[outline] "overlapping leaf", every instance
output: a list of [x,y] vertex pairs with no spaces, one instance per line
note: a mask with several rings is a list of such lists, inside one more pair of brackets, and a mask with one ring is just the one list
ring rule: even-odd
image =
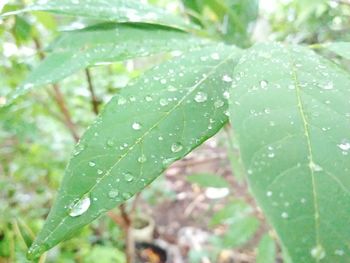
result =
[[172,14],[163,9],[135,0],[51,0],[49,1],[39,1],[35,4],[27,7],[27,8],[4,14],[5,15],[19,14],[19,13],[31,11],[46,11],[59,14],[74,16],[79,16],[98,20],[102,20],[112,22],[139,22],[159,24],[173,27],[181,29],[193,29],[195,27],[182,18]]
[[334,42],[323,45],[325,48],[342,57],[348,59],[350,59],[350,42]]
[[224,46],[215,46],[187,54],[159,66],[148,72],[135,83],[124,90],[110,101],[95,123],[89,128],[76,147],[74,155],[69,163],[56,201],[43,229],[34,243],[29,253],[31,257],[35,257],[68,237],[103,213],[130,198],[151,182],[166,168],[173,162],[181,158],[217,132],[227,120],[226,103],[227,91],[232,81],[230,74],[236,63],[236,58],[239,52],[236,48]]
[[236,80],[231,90],[231,120],[239,139],[243,158],[248,172],[251,186],[256,198],[277,231],[283,243],[288,250],[294,262],[302,263],[321,262],[331,262],[344,263],[350,261],[350,223],[350,84],[350,76],[335,65],[303,47],[293,47],[276,44],[262,44],[254,47],[244,55],[235,70]]
[[57,82],[74,73],[89,66],[100,63],[121,61],[137,57],[147,56],[163,52],[178,50],[187,50],[201,46],[208,43],[208,41],[202,40],[180,31],[158,26],[144,25],[106,23],[93,26],[80,30],[64,32],[49,48],[53,52],[31,72],[23,84],[11,94],[8,97],[8,103],[10,103],[19,96],[38,86]]

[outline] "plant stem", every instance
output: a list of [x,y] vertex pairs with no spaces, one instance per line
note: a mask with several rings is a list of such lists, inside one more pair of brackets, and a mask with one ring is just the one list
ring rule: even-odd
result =
[[[76,127],[73,121],[70,113],[66,105],[63,94],[61,92],[60,88],[58,84],[54,84],[52,85],[53,91],[53,95],[54,99],[62,114],[64,118],[64,123],[72,135],[72,136],[77,143],[79,140],[79,136],[76,130]],[[45,59],[45,55],[42,50],[42,46],[38,38],[34,38],[34,41],[36,49],[41,60]]]
[[93,86],[91,74],[89,69],[87,67],[85,70],[85,74],[87,79],[89,91],[90,91],[92,107],[93,110],[96,115],[99,113],[99,102],[95,94],[94,90],[94,86]]

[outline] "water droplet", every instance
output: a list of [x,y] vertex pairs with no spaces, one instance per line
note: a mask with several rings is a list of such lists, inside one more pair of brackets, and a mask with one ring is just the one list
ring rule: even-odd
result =
[[224,101],[220,100],[216,100],[218,101],[215,101],[214,106],[215,108],[219,108],[223,106],[224,106]]
[[230,93],[227,91],[226,90],[223,94],[224,98],[228,100],[230,97]]
[[275,156],[276,155],[272,152],[268,153],[268,155],[269,158],[274,158]]
[[273,191],[269,191],[265,194],[269,197],[271,197],[273,193],[271,192]]
[[69,215],[72,217],[76,217],[79,216],[83,214],[87,211],[90,206],[91,202],[89,196],[86,196],[84,197],[78,201],[73,203],[70,207]]
[[266,89],[268,84],[269,83],[265,80],[261,80],[260,82],[260,86],[262,89]]
[[199,103],[205,102],[207,99],[207,94],[202,92],[198,92],[195,96],[194,100]]
[[124,177],[125,181],[130,182],[134,180],[134,176],[130,173],[126,172],[128,173],[124,173]]
[[89,164],[90,167],[92,167],[96,166],[96,163],[92,161],[90,161]]
[[171,151],[175,153],[180,152],[183,148],[182,144],[177,142],[178,143],[173,143],[171,147]]
[[288,213],[285,212],[284,211],[281,215],[282,218],[287,219],[289,217]]
[[212,59],[215,60],[219,60],[220,59],[220,55],[217,53],[212,53],[211,56]]
[[113,199],[114,198],[115,198],[119,195],[119,191],[115,189],[112,190],[111,189],[108,193],[108,196]]
[[343,140],[340,145],[339,143],[338,146],[341,150],[345,151],[349,151],[350,149],[350,142],[346,140]]
[[103,171],[99,169],[97,171],[98,175],[104,174],[103,173]]
[[147,102],[151,102],[153,100],[151,96],[146,96],[145,99]]
[[333,82],[330,82],[323,86],[323,89],[328,90],[329,90],[333,89],[334,85],[333,86]]
[[162,79],[160,80],[161,84],[166,84],[167,82],[167,80],[166,79]]
[[319,165],[311,161],[309,164],[310,169],[314,172],[319,172],[323,171],[323,168]]
[[143,126],[139,123],[135,122],[132,124],[132,128],[135,130],[140,130],[142,127]]
[[233,80],[230,76],[226,75],[224,75],[222,79],[224,82],[232,82]]
[[143,154],[139,157],[138,158],[138,162],[141,163],[145,163],[147,160],[146,156]]
[[163,98],[162,99],[161,98],[159,102],[161,106],[165,106],[169,104],[167,103],[169,103],[167,99]]
[[316,259],[316,260],[320,260],[324,258],[326,255],[326,253],[324,249],[321,245],[316,245],[318,246],[313,247],[310,252],[312,257]]
[[120,97],[118,100],[118,105],[124,105],[127,101],[124,97]]

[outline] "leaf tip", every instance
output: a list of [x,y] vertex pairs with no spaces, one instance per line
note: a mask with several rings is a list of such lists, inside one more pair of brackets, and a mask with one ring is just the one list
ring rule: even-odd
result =
[[37,244],[35,241],[30,247],[27,252],[26,256],[28,260],[33,260],[39,258],[44,252],[48,250],[48,247],[43,244]]

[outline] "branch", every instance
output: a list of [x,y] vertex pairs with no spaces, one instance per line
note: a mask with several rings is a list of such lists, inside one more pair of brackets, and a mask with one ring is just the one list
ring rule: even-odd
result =
[[99,102],[95,94],[94,90],[94,86],[93,86],[91,74],[88,68],[86,68],[85,71],[86,79],[87,77],[88,86],[91,96],[91,101],[93,110],[96,115],[98,115],[99,109]]

